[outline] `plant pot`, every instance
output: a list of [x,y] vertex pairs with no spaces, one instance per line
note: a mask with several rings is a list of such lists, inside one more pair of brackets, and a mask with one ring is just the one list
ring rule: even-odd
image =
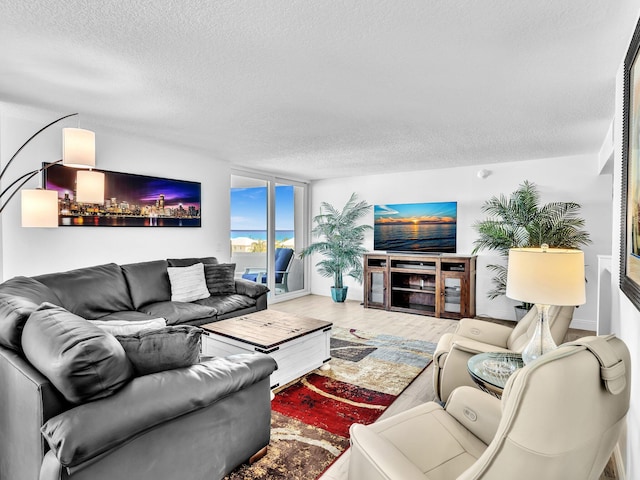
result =
[[521,305],[514,306],[516,322],[518,322],[531,310]]
[[345,301],[347,297],[347,295],[348,287],[346,286],[341,288],[331,287],[331,295],[334,302],[340,303]]

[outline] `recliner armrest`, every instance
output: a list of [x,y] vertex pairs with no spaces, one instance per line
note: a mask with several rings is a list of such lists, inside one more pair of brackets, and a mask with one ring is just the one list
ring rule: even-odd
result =
[[452,345],[451,350],[458,350],[463,351],[469,354],[473,355],[481,353],[496,352],[511,352],[508,349],[489,344],[468,339],[456,339]]
[[488,343],[500,347],[506,348],[508,339],[512,332],[513,328],[503,325],[487,321],[469,318],[462,318],[454,335],[465,337],[479,342]]
[[261,354],[240,354],[209,361],[186,368],[170,370],[135,378],[115,394],[102,399],[77,406],[52,418],[43,425],[41,431],[61,464],[65,467],[74,467],[101,455],[160,424],[206,407],[227,396],[261,381],[269,376],[276,367],[276,362],[271,357]]
[[484,443],[488,445],[495,436],[502,414],[500,400],[478,389],[466,386],[462,386],[455,389],[451,394],[444,409],[460,423]]

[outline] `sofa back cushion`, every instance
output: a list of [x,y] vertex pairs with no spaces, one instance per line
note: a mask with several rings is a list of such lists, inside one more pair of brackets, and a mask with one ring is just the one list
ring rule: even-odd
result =
[[165,260],[158,260],[124,265],[120,266],[126,280],[134,307],[138,309],[148,304],[157,302],[168,301],[171,299],[171,288],[167,272],[168,262]]
[[202,263],[206,265],[209,264],[218,264],[218,261],[216,257],[204,257],[200,258],[192,258],[170,259],[167,260],[169,267],[186,267],[191,266],[197,263]]
[[62,302],[61,306],[73,313],[87,319],[96,319],[113,312],[128,310],[134,310],[127,283],[121,268],[114,263],[62,272],[42,275],[34,278],[49,287],[59,297]]
[[45,302],[51,303],[60,306],[61,300],[54,291],[44,284],[34,278],[21,276],[17,276],[6,281],[0,284],[0,293],[9,295],[13,295],[23,297],[38,305]]
[[72,403],[82,403],[111,395],[129,381],[133,376],[133,368],[122,347],[115,337],[80,317],[60,307],[45,303],[31,314],[24,327],[22,337],[22,345],[26,358]]

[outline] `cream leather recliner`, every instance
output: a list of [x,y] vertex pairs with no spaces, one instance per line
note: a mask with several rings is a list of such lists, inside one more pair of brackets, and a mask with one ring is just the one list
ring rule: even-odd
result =
[[508,381],[501,400],[479,390],[465,386],[454,390],[445,408],[432,401],[368,426],[355,424],[351,428],[350,480],[470,480],[474,479],[495,480],[598,480],[616,444],[629,407],[630,389],[630,355],[625,343],[613,336],[604,337],[586,337],[576,342],[565,344],[515,372]]
[[[443,335],[438,342],[433,359],[433,381],[435,394],[442,402],[446,402],[450,394],[456,387],[466,385],[471,386],[475,385],[467,370],[467,361],[475,354],[487,352],[510,352],[521,353],[524,349],[533,335],[538,317],[535,305],[518,323],[514,328],[484,320],[465,318],[461,319],[455,332]],[[574,307],[564,307],[552,306],[549,310],[549,324],[552,336],[557,345],[562,344],[572,319]]]

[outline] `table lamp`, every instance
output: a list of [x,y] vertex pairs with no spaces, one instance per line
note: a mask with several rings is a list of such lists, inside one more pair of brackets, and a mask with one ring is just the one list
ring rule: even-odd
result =
[[522,352],[523,362],[527,364],[549,351],[557,347],[552,337],[548,323],[548,310],[551,305],[562,306],[577,306],[585,303],[584,253],[576,249],[550,248],[544,243],[540,248],[513,248],[509,250],[506,294],[509,298],[536,305],[538,317],[533,337]]

